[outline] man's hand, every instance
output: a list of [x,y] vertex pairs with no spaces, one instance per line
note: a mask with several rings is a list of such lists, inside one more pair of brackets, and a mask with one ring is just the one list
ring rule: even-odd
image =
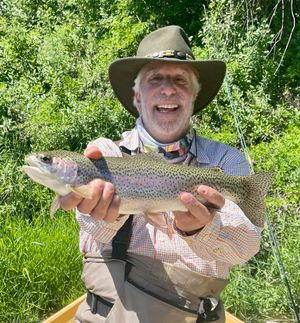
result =
[[178,212],[180,211],[173,212],[175,220],[176,227],[180,230],[189,234],[193,234],[197,232],[212,220],[216,211],[224,206],[225,202],[223,195],[214,189],[208,186],[200,185],[197,190],[197,193],[210,204],[214,206],[213,208],[207,207],[195,199],[192,194],[185,192],[181,193],[179,197],[180,201],[188,208],[188,212]]
[[[78,211],[82,213],[88,214],[92,217],[98,220],[103,220],[109,223],[114,222],[119,216],[120,199],[115,193],[114,188],[112,184],[99,179],[96,179],[88,184],[92,193],[92,199],[83,198],[79,196],[74,193],[70,193],[67,195],[60,198],[60,205],[64,210],[68,210],[73,209],[77,207]],[[102,154],[100,150],[95,146],[91,146],[85,150],[84,155],[91,159],[98,159],[102,158]]]

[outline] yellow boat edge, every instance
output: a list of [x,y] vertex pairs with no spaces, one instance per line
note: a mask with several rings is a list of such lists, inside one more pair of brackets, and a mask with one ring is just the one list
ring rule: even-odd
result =
[[[43,323],[74,323],[75,321],[75,314],[79,305],[85,300],[86,296],[86,294],[84,294],[73,302],[54,314],[50,317],[43,321]],[[226,313],[226,323],[245,323],[233,315],[227,312]]]

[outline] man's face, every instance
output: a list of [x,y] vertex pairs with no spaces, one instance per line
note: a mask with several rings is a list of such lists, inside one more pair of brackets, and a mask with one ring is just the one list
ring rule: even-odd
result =
[[135,94],[135,101],[140,115],[146,129],[153,138],[162,143],[167,143],[175,141],[179,139],[185,135],[189,128],[190,120],[193,112],[194,104],[197,94],[193,85],[191,74],[194,72],[188,67],[180,64],[153,62],[145,66],[141,73],[140,87]]

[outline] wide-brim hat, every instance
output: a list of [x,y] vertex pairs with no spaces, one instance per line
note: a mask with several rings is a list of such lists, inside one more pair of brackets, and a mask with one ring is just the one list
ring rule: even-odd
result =
[[177,26],[167,26],[150,33],[142,40],[138,48],[136,56],[117,59],[110,64],[109,69],[109,78],[113,89],[117,97],[122,104],[133,116],[138,117],[138,112],[133,103],[133,91],[134,81],[142,67],[148,63],[155,61],[161,61],[188,65],[197,70],[199,74],[199,80],[201,84],[201,89],[195,101],[194,108],[194,114],[203,109],[206,105],[212,101],[218,92],[222,84],[226,70],[226,66],[224,62],[219,60],[196,60],[191,50],[189,41],[187,35],[181,27]]

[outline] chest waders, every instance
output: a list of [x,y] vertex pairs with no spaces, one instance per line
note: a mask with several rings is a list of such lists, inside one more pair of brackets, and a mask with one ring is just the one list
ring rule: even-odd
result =
[[[212,296],[202,297],[201,295],[198,299],[198,309],[194,307],[193,309],[186,306],[187,299],[182,303],[182,298],[179,300],[172,300],[171,297],[165,296],[169,293],[163,288],[161,292],[157,294],[144,286],[145,280],[140,276],[143,276],[143,270],[136,269],[131,262],[127,261],[127,250],[129,245],[132,229],[132,224],[133,216],[131,215],[118,232],[113,239],[112,244],[112,259],[124,261],[124,274],[123,281],[130,284],[137,290],[134,294],[134,298],[140,298],[144,294],[148,295],[149,308],[153,303],[153,299],[157,299],[160,303],[167,311],[171,311],[176,308],[188,315],[192,315],[192,320],[177,322],[193,322],[197,323],[206,322],[226,322],[223,316],[224,310],[222,304],[218,299]],[[99,314],[103,317],[108,317],[110,312],[114,305],[115,304],[89,290],[87,296],[87,303],[89,306],[92,314]],[[209,278],[196,274],[199,278],[199,284],[203,284],[205,296],[205,290],[210,289],[223,289],[228,281],[224,280],[221,280],[221,284],[216,281],[219,279]],[[164,320],[164,322],[171,323],[176,322],[174,317],[173,322],[169,320]],[[154,306],[154,309],[160,310],[160,306]],[[111,321],[114,322],[126,322],[124,321]],[[161,322],[157,320],[153,320],[153,322]],[[140,322],[145,323],[142,319]],[[112,268],[110,272],[114,272]],[[177,272],[181,272],[179,268]],[[142,308],[144,304],[140,304]],[[203,291],[200,292],[203,296]],[[163,281],[160,283],[163,285]]]

